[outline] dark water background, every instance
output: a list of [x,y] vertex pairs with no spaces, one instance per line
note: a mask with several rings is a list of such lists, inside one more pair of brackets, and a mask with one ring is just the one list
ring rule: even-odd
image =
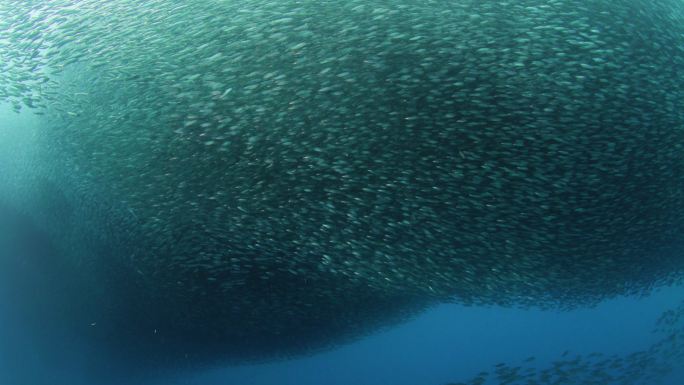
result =
[[[568,351],[566,357],[601,352],[607,355],[626,354],[646,348],[655,341],[650,329],[662,310],[678,305],[684,293],[684,287],[674,287],[662,290],[651,297],[639,300],[624,298],[608,301],[594,309],[565,312],[524,311],[499,308],[472,308],[450,305],[441,306],[396,329],[370,337],[340,349],[310,358],[261,366],[250,366],[222,369],[179,380],[172,384],[276,384],[297,385],[329,384],[333,385],[354,384],[366,385],[385,384],[409,385],[418,384],[442,384],[471,377],[499,362],[517,363],[531,356],[536,356],[536,367],[545,368]],[[675,385],[684,383],[681,370],[667,378],[663,384]]]
[[[524,366],[543,369],[560,359],[600,352],[606,355],[624,355],[647,348],[659,339],[652,331],[656,320],[664,310],[676,307],[684,297],[684,286],[662,288],[648,298],[621,298],[607,301],[594,308],[566,312],[467,307],[452,305],[444,305],[431,310],[409,323],[336,349],[309,357],[257,365],[246,365],[161,375],[157,378],[144,380],[144,384],[197,385],[241,384],[250,385],[312,385],[441,384],[471,377],[499,362],[516,364],[533,355],[537,358]],[[41,329],[26,330],[25,326],[8,320],[10,313],[32,294],[26,292],[26,297],[2,298],[0,318],[0,384],[40,383],[44,381],[57,385],[93,383],[83,379],[86,351],[70,342],[67,337],[49,335],[51,319],[45,319]],[[679,385],[684,383],[684,371],[675,367],[675,371],[664,378],[663,385]],[[115,376],[116,366],[95,375],[104,379]],[[131,382],[125,379],[121,385]]]

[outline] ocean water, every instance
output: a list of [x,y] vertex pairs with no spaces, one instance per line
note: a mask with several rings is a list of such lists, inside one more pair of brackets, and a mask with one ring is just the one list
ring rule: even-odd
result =
[[354,0],[346,2],[294,0],[0,0],[0,385],[316,385],[536,385],[684,385],[684,3],[680,0],[519,0]]

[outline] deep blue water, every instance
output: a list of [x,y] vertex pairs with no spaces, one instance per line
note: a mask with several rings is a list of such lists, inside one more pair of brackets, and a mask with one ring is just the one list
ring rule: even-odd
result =
[[[684,297],[684,285],[661,289],[646,299],[622,298],[607,301],[594,308],[566,312],[467,307],[455,305],[444,305],[429,311],[408,323],[327,352],[308,357],[257,365],[243,365],[203,371],[168,374],[146,380],[146,384],[193,385],[235,384],[254,385],[343,385],[350,384],[367,385],[390,384],[399,385],[432,384],[439,385],[468,378],[501,362],[516,364],[531,356],[537,357],[533,364],[524,365],[543,369],[563,356],[570,357],[600,352],[606,355],[624,355],[647,348],[658,339],[651,331],[656,320],[664,310],[676,307]],[[0,352],[0,380],[12,381],[16,371],[51,371],[56,385],[78,383],[82,380],[78,367],[71,362],[30,360],[39,356],[32,349],[52,349],[50,357],[77,357],[84,352],[62,352],[63,348],[78,349],[65,341],[56,341],[48,348],[35,338],[42,334],[28,332],[19,325],[7,324],[0,319],[3,342]],[[684,381],[684,367],[676,370],[666,378],[662,385],[681,385]],[[23,360],[15,359],[18,351]],[[100,373],[105,378],[109,373]]]
[[[559,358],[569,349],[568,356],[598,352],[606,354],[626,354],[646,348],[656,340],[650,330],[661,312],[680,303],[684,295],[684,286],[663,289],[645,299],[623,298],[608,301],[595,308],[567,312],[518,310],[501,308],[479,308],[445,305],[432,310],[409,323],[336,350],[308,358],[271,364],[221,369],[177,380],[172,384],[243,384],[264,385],[268,384],[301,385],[328,384],[332,385],[355,384],[364,385],[387,384],[405,385],[424,384],[443,384],[471,377],[499,362],[517,363],[530,356],[536,356],[536,366],[542,368]],[[682,370],[670,376],[665,384],[677,385],[684,383]]]

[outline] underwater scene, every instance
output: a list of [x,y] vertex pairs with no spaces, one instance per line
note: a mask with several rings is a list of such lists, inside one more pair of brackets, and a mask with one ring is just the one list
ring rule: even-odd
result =
[[684,385],[684,0],[0,0],[0,385]]

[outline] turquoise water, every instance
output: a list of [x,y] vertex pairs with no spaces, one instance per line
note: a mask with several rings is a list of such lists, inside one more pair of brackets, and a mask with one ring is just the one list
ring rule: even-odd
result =
[[683,384],[684,168],[684,4],[678,0],[599,0],[447,1],[165,0],[0,0],[0,339],[0,384],[509,384]]

